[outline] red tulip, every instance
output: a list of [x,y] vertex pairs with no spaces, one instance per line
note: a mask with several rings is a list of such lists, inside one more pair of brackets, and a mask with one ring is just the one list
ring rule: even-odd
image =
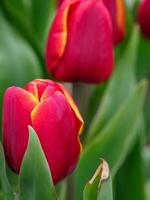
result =
[[108,10],[110,14],[113,27],[113,37],[114,43],[115,45],[119,43],[124,39],[125,33],[125,10],[124,1],[122,0],[103,0],[104,3]]
[[150,0],[142,0],[139,6],[138,11],[138,17],[137,15],[138,20],[141,30],[142,34],[147,38],[150,38]]
[[6,159],[11,168],[16,172],[19,173],[24,154],[26,150],[28,141],[28,131],[27,126],[30,125],[34,128],[38,136],[49,165],[52,175],[54,183],[56,183],[72,172],[76,165],[81,151],[81,144],[79,138],[83,125],[83,121],[81,116],[74,102],[69,94],[66,90],[61,84],[47,80],[38,79],[29,83],[24,89],[17,87],[11,87],[7,89],[4,97],[3,116],[3,143]]
[[65,0],[58,9],[54,20],[49,34],[46,52],[46,59],[48,70],[59,80],[72,82],[76,81],[80,81],[90,83],[98,83],[104,81],[108,79],[112,72],[113,64],[113,51],[112,30],[112,26],[109,14],[107,9],[101,0]]

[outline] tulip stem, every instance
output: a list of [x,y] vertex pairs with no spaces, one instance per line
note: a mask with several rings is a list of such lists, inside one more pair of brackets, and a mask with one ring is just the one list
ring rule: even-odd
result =
[[78,83],[74,83],[73,85],[73,89],[71,90],[73,90],[72,94],[75,101],[83,118],[84,122],[84,127],[83,132],[81,136],[81,137],[82,143],[86,135],[88,122],[89,122],[88,109],[89,104],[92,91],[92,90],[94,86],[95,85],[88,84]]
[[[66,196],[66,200],[71,200],[69,199],[74,200],[74,178],[73,174],[67,178],[67,187]],[[73,85],[68,83],[63,83],[63,84],[68,90],[73,97]]]
[[[82,116],[83,116],[84,122],[88,123],[88,118],[87,114],[89,102],[91,94],[92,88],[93,86],[91,85],[79,83],[73,83],[72,85],[70,84],[65,84],[72,94],[74,100],[77,105]],[[68,176],[67,185],[67,200],[74,200],[74,174],[72,174],[69,178]],[[82,136],[81,140],[84,140],[84,135],[86,134],[82,134]],[[84,133],[86,132],[86,128],[84,131]]]
[[72,174],[72,175],[68,177],[67,182],[67,189],[66,200],[74,200],[74,174]]

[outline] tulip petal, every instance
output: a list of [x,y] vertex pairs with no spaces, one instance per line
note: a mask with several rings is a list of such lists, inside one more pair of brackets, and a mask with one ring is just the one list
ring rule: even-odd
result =
[[[35,80],[27,84],[25,88],[28,92],[32,93],[38,100],[39,101],[41,101],[51,95],[56,91],[56,88],[54,86],[55,84],[51,81],[47,79],[35,79]],[[48,86],[48,90],[47,88]]]
[[[81,115],[74,101],[67,90],[63,85],[56,82],[52,82],[51,80],[47,79],[37,79],[35,80],[34,81],[34,82],[29,83],[26,88],[28,91],[32,92],[32,90],[30,86],[34,84],[34,87],[36,84],[36,89],[40,89],[40,85],[42,88],[46,88],[45,90],[43,89],[41,89],[43,91],[44,90],[43,94],[42,93],[41,98],[40,100],[42,101],[49,97],[57,91],[55,90],[57,90],[63,93],[65,96],[67,100],[71,107],[78,119],[79,129],[79,135],[82,132],[83,126],[84,123]],[[44,85],[46,86],[43,86]]]
[[[61,58],[57,64],[58,66],[52,69],[51,68],[52,73],[58,80],[67,81],[82,81],[90,83],[95,83],[103,81],[107,79],[111,75],[113,64],[113,51],[112,30],[112,26],[110,18],[108,11],[101,1],[94,0],[92,1],[88,0],[86,1],[82,1],[78,4],[73,5],[70,7],[70,11],[68,17],[67,42],[63,56]],[[51,45],[51,49],[53,52],[53,48]],[[55,25],[53,23],[53,28]]]
[[78,124],[76,124],[77,118],[64,96],[61,92],[57,91],[54,94],[43,101],[33,110],[32,115],[32,125],[38,135],[40,141],[51,170],[54,183],[56,183],[70,173],[74,168],[79,157],[80,152],[81,148],[78,137],[78,133],[79,129]]
[[47,98],[51,96],[56,92],[56,88],[54,86],[48,85],[50,86],[47,86],[41,97],[41,102],[45,100]]
[[138,9],[138,16],[137,16],[139,24],[140,24],[141,31],[143,35],[147,38],[150,38],[150,0],[144,0],[142,1],[141,2],[141,3]]
[[115,45],[122,41],[124,37],[125,33],[125,8],[123,0],[103,0],[104,4],[108,10],[111,18],[113,30],[113,35],[114,43]]
[[126,28],[125,21],[125,8],[124,1],[122,0],[116,0],[117,14],[117,21],[116,34],[114,36],[114,43],[117,44],[123,40],[124,39],[126,30],[124,29]]
[[14,171],[19,172],[20,167],[23,156],[27,145],[28,137],[28,130],[27,125],[31,125],[31,119],[30,114],[33,109],[36,105],[38,103],[36,98],[33,95],[22,89],[17,87],[11,87],[6,90],[6,92],[4,97],[3,114],[3,144],[7,162],[8,162]]
[[30,82],[26,85],[25,90],[26,90],[30,93],[33,94],[38,100],[38,92],[36,84],[33,80],[32,82]]
[[72,5],[80,0],[71,0],[73,1],[67,0],[63,2],[63,3],[58,10],[58,13],[54,20],[52,28],[50,31],[48,40],[47,44],[46,53],[46,60],[48,67],[49,65],[49,70],[53,70],[57,65],[64,53],[67,41],[67,30],[68,28],[67,21],[70,5]]
[[71,107],[78,119],[79,129],[79,135],[82,133],[84,122],[82,117],[74,101],[67,90],[63,85],[59,84],[57,84],[59,87],[61,91],[65,96],[67,100]]

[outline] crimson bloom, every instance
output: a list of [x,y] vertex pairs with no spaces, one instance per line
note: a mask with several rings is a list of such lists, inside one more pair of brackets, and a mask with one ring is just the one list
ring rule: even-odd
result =
[[48,39],[46,51],[46,61],[48,69],[58,80],[71,82],[78,81],[90,83],[98,83],[104,81],[108,79],[112,72],[113,66],[113,50],[112,27],[111,20],[107,9],[101,0],[65,0],[58,9],[51,28]]
[[150,0],[142,0],[139,6],[138,10],[138,14],[137,19],[139,23],[141,30],[142,34],[147,38],[150,38]]
[[79,138],[83,125],[83,121],[81,116],[74,102],[69,94],[64,87],[60,84],[49,80],[38,79],[29,83],[24,89],[17,87],[11,87],[7,89],[4,97],[3,114],[3,143],[5,155],[7,161],[9,165],[15,172],[19,173],[24,154],[26,150],[28,141],[28,130],[27,126],[30,125],[34,128],[37,134],[51,170],[53,180],[55,184],[66,176],[72,172],[76,165],[81,151],[82,146],[80,142]]
[[110,14],[112,23],[113,31],[113,37],[114,43],[115,45],[119,43],[124,39],[125,35],[125,10],[124,1],[122,0],[103,0],[104,4],[108,10]]

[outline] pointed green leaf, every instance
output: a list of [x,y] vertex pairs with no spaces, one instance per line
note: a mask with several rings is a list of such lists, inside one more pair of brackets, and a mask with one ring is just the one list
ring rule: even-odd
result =
[[113,199],[112,190],[112,183],[110,173],[109,167],[106,161],[102,160],[101,163],[97,169],[94,175],[91,180],[87,183],[84,189],[84,200],[111,200]]
[[[142,81],[137,86],[132,93],[122,105],[118,111],[102,131],[92,142],[91,144],[85,147],[76,171],[75,182],[75,191],[76,199],[80,200],[83,188],[85,184],[93,173],[98,163],[99,158],[102,157],[106,159],[109,162],[112,173],[113,176],[121,165],[128,153],[130,146],[137,137],[138,122],[144,102],[147,86],[147,81]],[[91,165],[88,163],[92,163],[93,169],[91,169]]]
[[2,145],[1,144],[0,142],[0,180],[2,187],[2,193],[1,197],[3,194],[3,200],[13,200],[13,193],[11,189],[11,187],[8,181],[6,173],[5,159]]
[[19,196],[20,196],[19,200],[43,200],[41,199],[47,200],[51,199],[52,200],[57,200],[56,195],[54,187],[51,176],[49,167],[38,138],[37,135],[34,130],[30,127],[29,128],[29,141],[28,145],[22,164],[20,174],[20,192]]
[[91,140],[93,138],[100,132],[109,121],[114,114],[120,106],[125,100],[132,91],[134,89],[136,81],[135,76],[135,67],[137,55],[136,53],[137,51],[137,47],[139,40],[139,35],[137,27],[136,26],[133,32],[133,33],[124,53],[121,57],[119,61],[117,63],[116,70],[115,68],[114,73],[110,81],[107,89],[104,95],[100,104],[97,112],[92,122],[88,132],[87,137],[86,143],[89,143]]

